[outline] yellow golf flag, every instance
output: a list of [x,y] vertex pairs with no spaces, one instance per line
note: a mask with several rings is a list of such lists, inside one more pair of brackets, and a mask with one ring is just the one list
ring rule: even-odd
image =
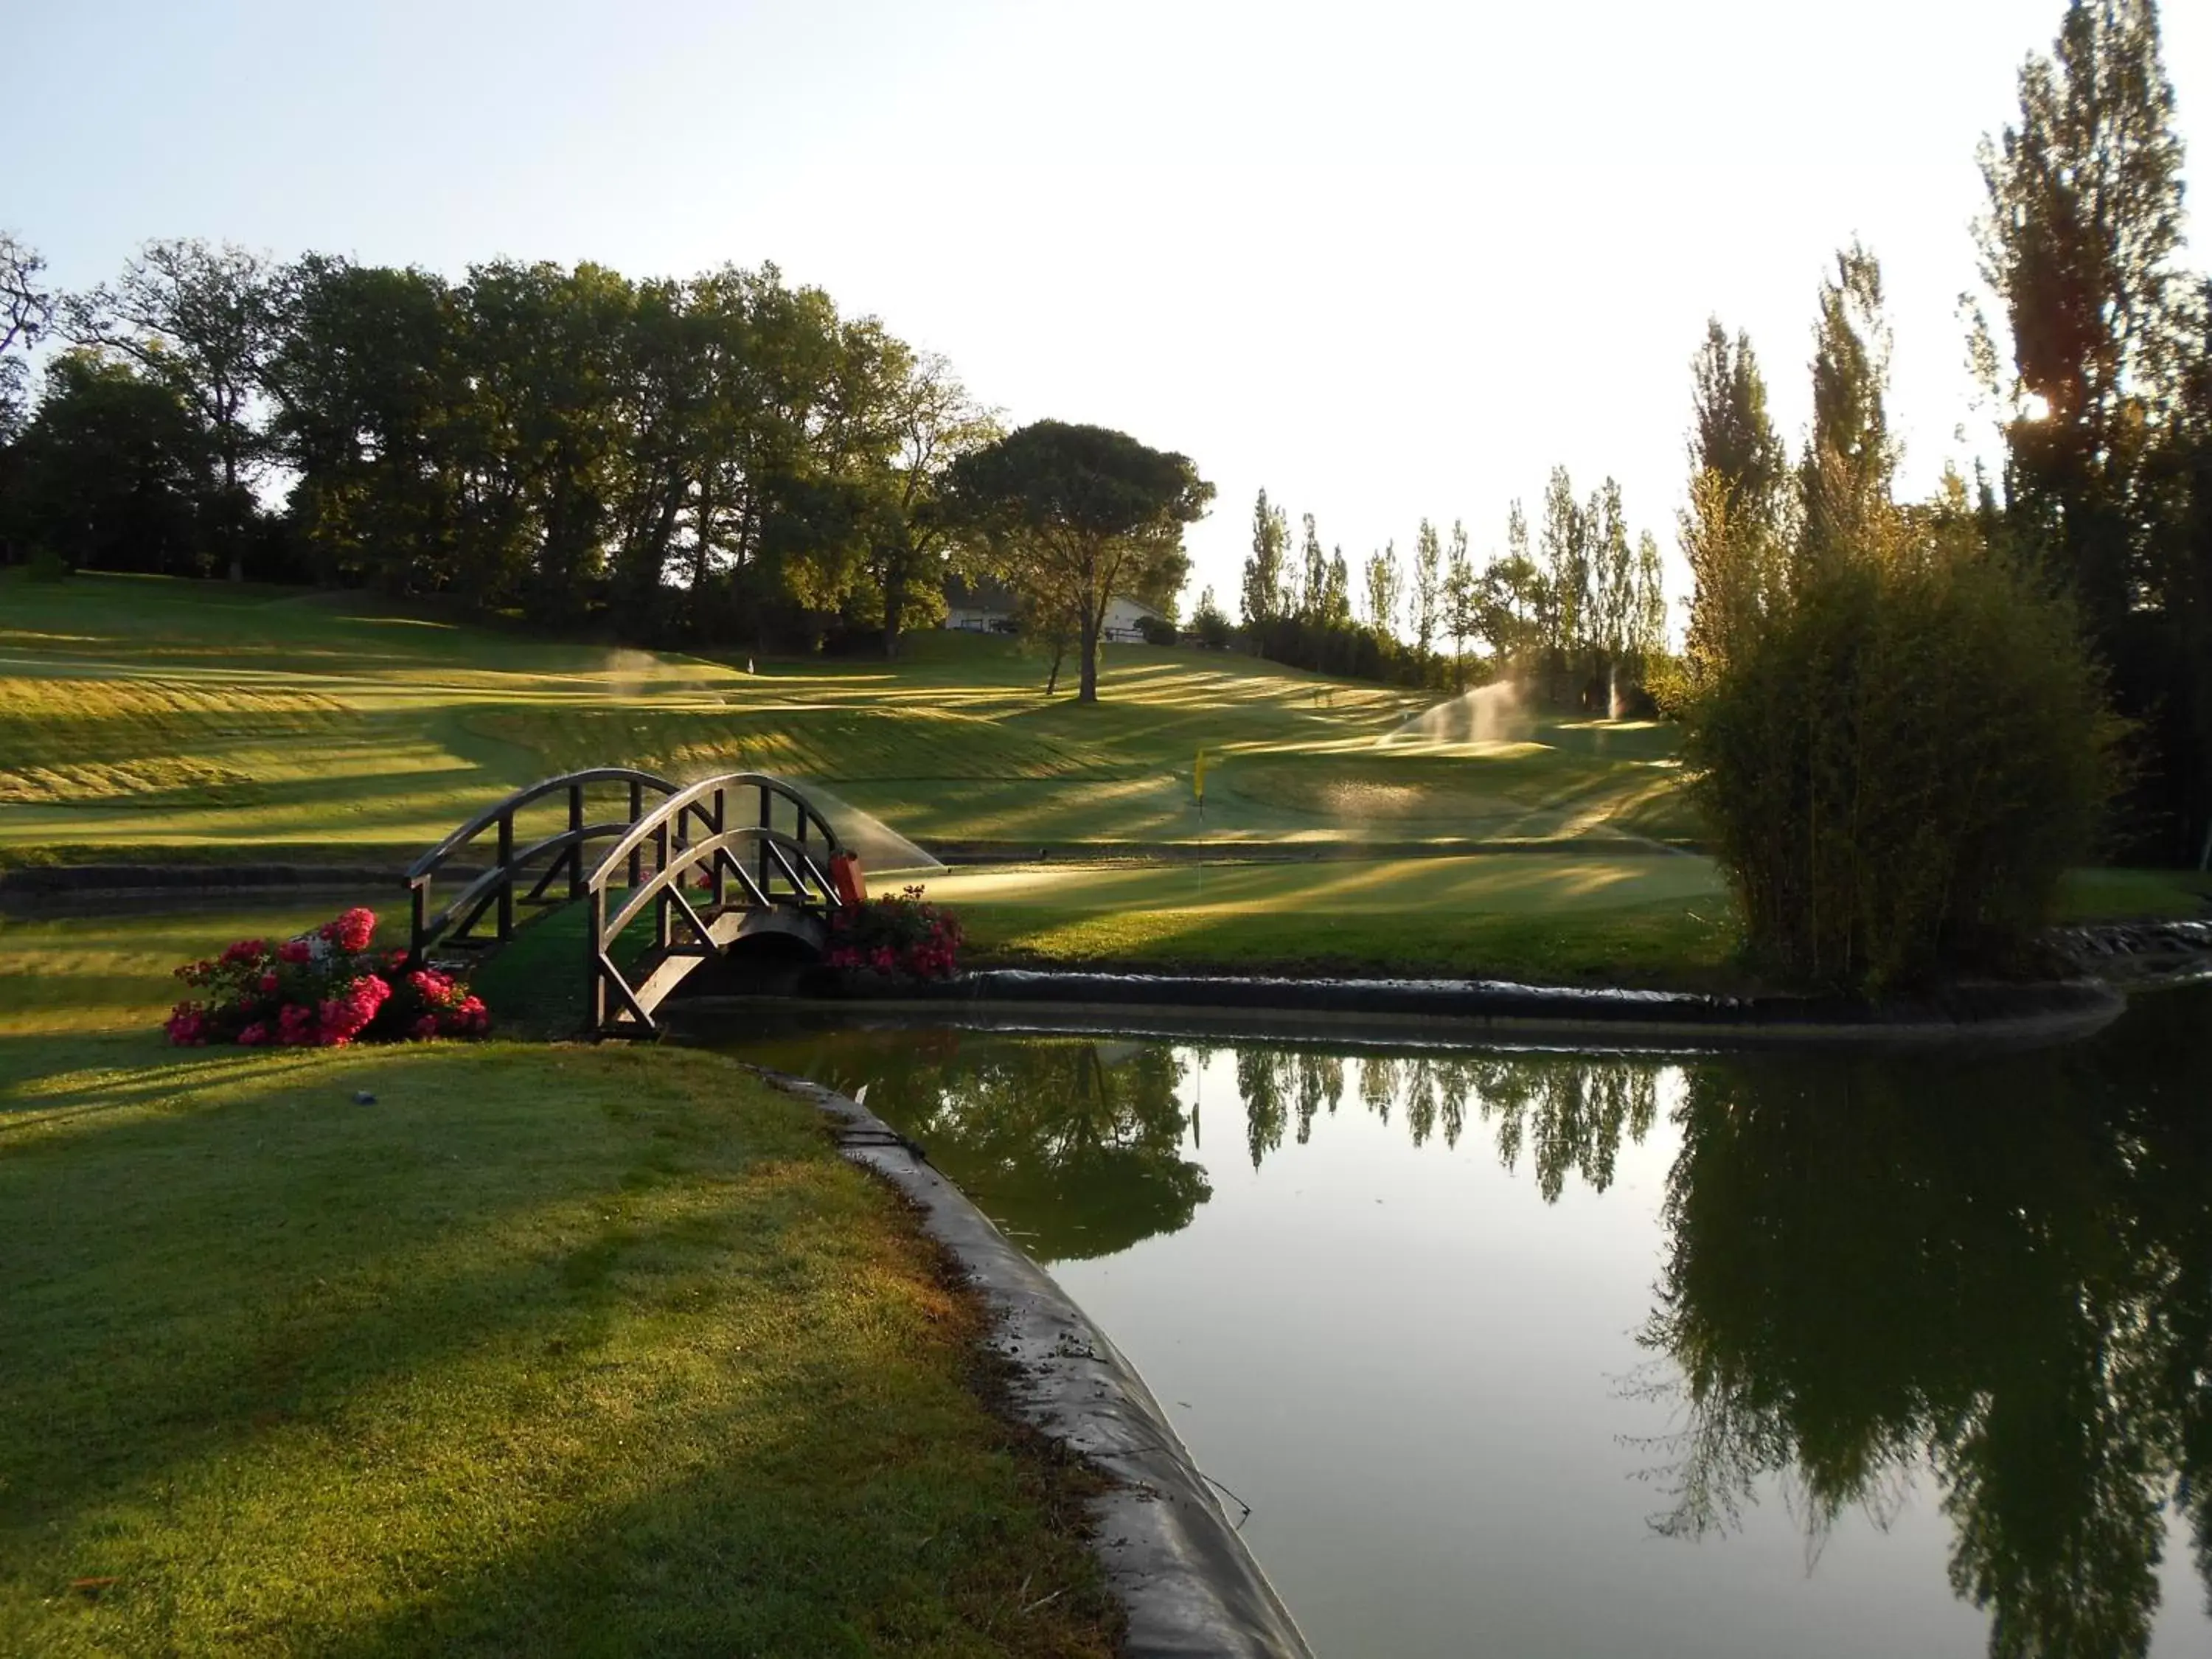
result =
[[1206,764],[1206,752],[1202,747],[1196,751],[1194,775],[1194,789],[1195,799],[1201,815],[1203,811]]

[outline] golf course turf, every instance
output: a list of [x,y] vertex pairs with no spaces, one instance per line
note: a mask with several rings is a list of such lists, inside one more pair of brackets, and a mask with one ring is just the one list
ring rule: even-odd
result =
[[[177,963],[316,923],[342,902],[290,896],[0,912],[0,1650],[59,1653],[640,1651],[1097,1654],[1112,1651],[1117,1614],[1081,1534],[1089,1475],[994,1416],[979,1312],[891,1196],[843,1163],[813,1113],[710,1054],[512,1042],[283,1053],[166,1049],[156,1035]],[[113,576],[41,584],[0,574],[0,865],[160,863],[289,862],[397,866],[509,789],[572,767],[627,763],[684,777],[745,767],[805,777],[914,838],[996,854],[929,876],[929,896],[961,915],[977,963],[1442,975],[1725,989],[1741,980],[1724,884],[1699,854],[1667,726],[1511,714],[1479,742],[1391,741],[1427,698],[1199,651],[1112,647],[1097,706],[1042,695],[1042,664],[1000,639],[913,635],[901,663],[724,660],[532,639],[349,596]],[[2154,872],[2082,871],[2063,896],[2068,916],[2184,915],[2202,904],[2202,880]],[[485,972],[495,1019],[528,1030],[531,995],[489,988],[546,960],[574,990],[557,912]],[[397,916],[398,891],[349,894]]]
[[977,1310],[890,1194],[837,1157],[814,1112],[712,1054],[493,1042],[276,1053],[164,1048],[152,1026],[170,994],[167,963],[238,932],[280,933],[315,915],[295,904],[114,923],[106,946],[80,953],[81,925],[0,920],[0,1650],[46,1654],[459,1651],[1105,1654],[1117,1617],[1080,1533],[1088,1475],[1004,1425],[988,1409]]

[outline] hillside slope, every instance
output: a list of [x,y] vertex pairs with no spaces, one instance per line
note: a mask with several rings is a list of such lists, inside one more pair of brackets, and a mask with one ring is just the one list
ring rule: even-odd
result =
[[[438,621],[356,594],[315,594],[150,578],[88,576],[50,586],[0,577],[0,861],[133,857],[407,856],[508,788],[576,766],[627,763],[684,776],[744,767],[816,780],[926,842],[1500,843],[1689,835],[1668,732],[1653,726],[1523,719],[1481,744],[1382,743],[1426,701],[1397,690],[1329,680],[1231,654],[1122,646],[1109,649],[1098,705],[1042,694],[1044,664],[1007,641],[942,634],[913,636],[902,662],[718,659],[536,640]],[[1199,814],[1191,778],[1199,750],[1207,751],[1206,809]]]

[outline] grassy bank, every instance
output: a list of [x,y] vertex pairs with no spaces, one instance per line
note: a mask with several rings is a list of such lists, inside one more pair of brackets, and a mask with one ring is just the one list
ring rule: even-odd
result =
[[116,925],[102,952],[79,955],[62,922],[0,923],[0,1650],[33,1653],[847,1652],[1104,1654],[1114,1613],[1076,1523],[1086,1478],[1002,1425],[983,1403],[977,1311],[888,1195],[837,1158],[815,1115],[711,1054],[493,1044],[268,1054],[164,1049],[147,1029],[169,996],[167,966],[239,931],[278,932],[309,915],[276,909]]

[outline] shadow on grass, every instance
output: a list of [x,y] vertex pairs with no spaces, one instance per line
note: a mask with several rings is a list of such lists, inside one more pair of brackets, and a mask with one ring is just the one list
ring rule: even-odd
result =
[[[112,1650],[520,1651],[1102,1651],[1103,1594],[1063,1513],[1075,1488],[1015,1447],[964,1387],[975,1313],[938,1284],[936,1262],[865,1180],[832,1156],[812,1115],[708,1055],[628,1051],[441,1048],[264,1059],[181,1057],[143,1082],[58,1083],[101,1124],[0,1144],[0,1301],[10,1312],[0,1358],[0,1624],[39,1644]],[[69,1593],[77,1578],[113,1579],[96,1597]]]

